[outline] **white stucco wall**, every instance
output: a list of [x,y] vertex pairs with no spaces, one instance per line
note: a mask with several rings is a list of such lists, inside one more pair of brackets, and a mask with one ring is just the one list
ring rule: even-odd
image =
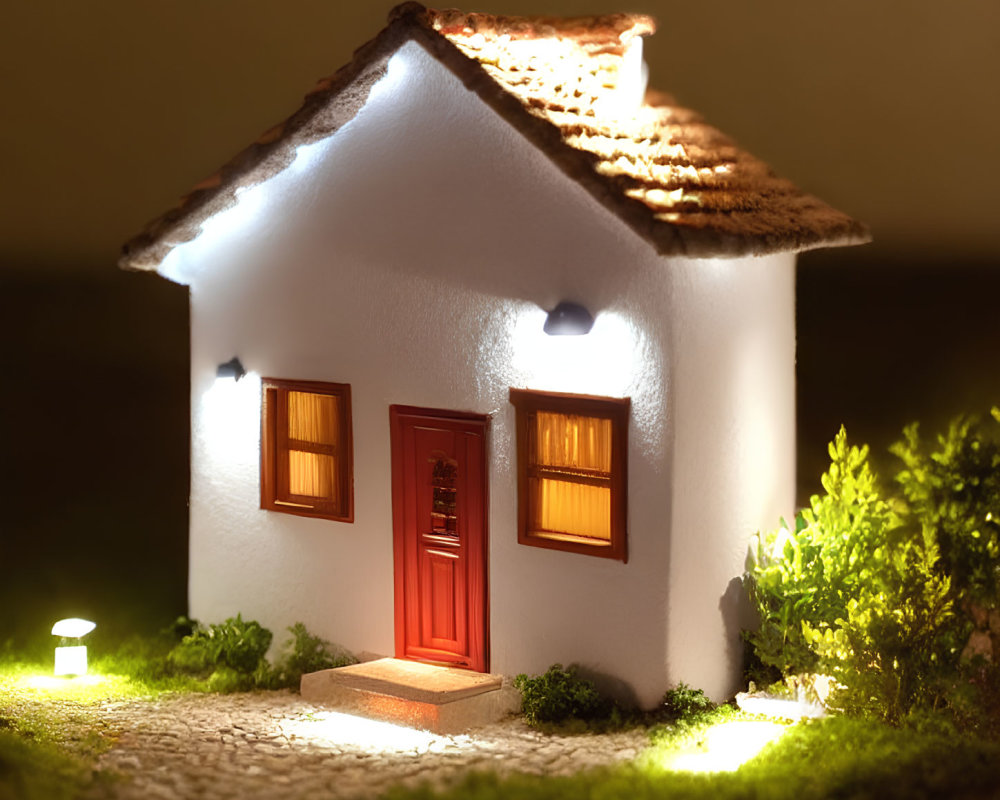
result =
[[740,628],[749,626],[741,585],[733,580],[744,570],[749,535],[760,529],[775,527],[780,516],[791,519],[795,497],[794,255],[727,261],[685,261],[671,264],[672,307],[670,352],[672,366],[672,492],[669,567],[670,602],[667,620],[667,662],[670,675],[711,692],[717,698],[732,696],[741,671]]
[[[330,140],[303,149],[288,171],[243,194],[239,206],[209,222],[199,238],[174,250],[161,272],[191,286],[193,420],[190,573],[190,614],[205,622],[240,613],[281,633],[294,621],[357,652],[393,654],[393,575],[388,406],[396,403],[490,414],[490,627],[492,672],[541,672],[556,660],[620,679],[619,689],[645,705],[654,704],[670,684],[683,680],[720,698],[736,688],[731,580],[740,574],[749,534],[791,512],[794,493],[794,256],[721,261],[665,260],[590,198],[415,44],[402,49],[361,113]],[[631,398],[628,563],[517,545],[513,409],[507,400],[510,386]],[[351,525],[259,510],[260,376],[350,383],[353,403],[355,522]],[[543,310],[564,299],[581,302],[597,315],[594,331],[586,337],[546,337]],[[236,354],[251,373],[239,383],[215,381],[215,366]]]

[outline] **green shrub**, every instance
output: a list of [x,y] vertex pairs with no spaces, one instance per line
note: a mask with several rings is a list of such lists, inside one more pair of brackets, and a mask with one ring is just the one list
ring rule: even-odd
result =
[[522,693],[522,710],[526,721],[533,725],[545,723],[561,723],[573,720],[594,721],[606,718],[612,714],[613,704],[601,695],[592,682],[577,676],[575,664],[564,670],[561,664],[554,664],[542,675],[531,677],[521,673],[515,677],[514,686]]
[[828,702],[835,708],[857,714],[873,714],[893,723],[915,706],[934,707],[943,703],[946,676],[957,669],[956,654],[948,648],[948,629],[952,617],[948,578],[936,572],[937,552],[931,536],[922,543],[901,539],[886,551],[885,560],[879,569],[869,571],[870,582],[858,588],[855,597],[849,600],[845,617],[815,628],[804,622],[804,630],[820,658],[821,669],[835,679],[838,685]]
[[284,645],[271,672],[270,685],[274,688],[298,688],[302,674],[335,668],[356,663],[356,659],[350,654],[336,648],[329,642],[319,637],[310,634],[303,623],[298,622],[288,628],[291,637]]
[[744,580],[760,620],[758,629],[745,635],[763,664],[777,668],[783,675],[817,672],[820,660],[813,640],[804,633],[804,626],[822,630],[847,616],[848,603],[871,578],[884,555],[887,532],[894,522],[889,505],[882,499],[868,460],[868,447],[848,446],[846,431],[842,428],[829,448],[831,466],[821,479],[825,494],[812,496],[809,507],[798,513],[793,531],[783,521],[778,530],[756,534],[753,557]]
[[242,619],[241,614],[220,624],[205,626],[184,618],[179,619],[172,629],[181,633],[188,625],[190,630],[170,652],[162,663],[167,674],[181,674],[198,677],[204,689],[217,692],[233,692],[257,689],[297,688],[303,673],[342,666],[357,662],[351,654],[310,633],[300,621],[287,629],[292,636],[284,643],[272,667],[264,657],[272,641],[272,633],[255,621]]
[[209,692],[224,693],[233,693],[247,691],[255,688],[254,676],[240,672],[230,667],[222,665],[216,668],[208,677],[204,688]]
[[[1000,434],[1000,428],[986,425],[976,417],[964,416],[952,421],[945,432],[936,438],[936,445],[921,440],[918,425],[914,423],[905,429],[903,438],[889,449],[904,465],[895,478],[902,491],[911,524],[933,531],[939,547],[941,572],[950,578],[953,600],[997,609],[1000,599]],[[992,410],[992,420],[1000,424],[1000,408]]]
[[660,706],[661,713],[671,720],[689,720],[703,716],[714,709],[715,705],[704,693],[702,689],[694,689],[681,682],[675,687],[666,692]]
[[[833,707],[898,723],[915,709],[948,709],[954,718],[983,729],[1000,727],[1000,699],[993,690],[997,669],[960,658],[976,618],[982,631],[985,619],[1000,607],[1000,430],[965,416],[954,421],[933,445],[921,441],[917,425],[906,427],[903,439],[889,449],[904,465],[895,477],[896,493],[880,487],[867,461],[867,447],[849,447],[843,428],[830,446],[831,466],[821,481],[826,494],[814,496],[796,520],[795,529],[760,534],[744,580],[760,618],[759,629],[745,635],[762,664],[777,668],[784,675],[820,671],[835,677],[838,687],[830,700]],[[1000,423],[1000,411],[993,409],[993,419]]]
[[229,670],[248,677],[257,672],[272,641],[272,633],[255,621],[245,621],[239,614],[234,618],[230,618],[219,624],[204,626],[196,624],[192,633],[184,637],[168,656],[168,661],[181,671],[196,674],[204,674],[222,670]]

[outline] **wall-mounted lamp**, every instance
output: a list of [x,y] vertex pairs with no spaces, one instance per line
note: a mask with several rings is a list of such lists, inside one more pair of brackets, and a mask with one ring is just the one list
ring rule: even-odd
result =
[[238,382],[247,372],[238,358],[235,356],[227,362],[219,364],[217,368],[217,378],[231,378]]
[[589,333],[594,323],[594,318],[586,308],[576,303],[563,301],[548,313],[543,329],[546,334],[553,335],[583,335]]
[[[94,622],[78,618],[67,618],[54,623],[51,634],[60,637],[60,645],[55,648],[54,674],[58,676],[65,675],[86,675],[88,666],[87,659],[87,647],[79,643],[81,638],[95,629],[96,625]],[[73,645],[66,645],[66,639],[75,639],[77,643]]]

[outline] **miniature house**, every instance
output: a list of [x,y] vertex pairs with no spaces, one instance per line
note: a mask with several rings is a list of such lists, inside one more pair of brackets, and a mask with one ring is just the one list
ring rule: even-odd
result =
[[393,10],[387,27],[307,96],[300,111],[264,135],[126,245],[121,264],[190,286],[192,427],[189,600],[191,616],[210,623],[241,612],[278,632],[295,622],[360,654],[388,655],[510,675],[574,662],[646,707],[681,680],[723,699],[738,688],[742,599],[738,584],[751,534],[794,510],[794,268],[798,250],[865,241],[865,227],[793,187],[669,97],[646,91],[641,46],[655,26],[646,16],[621,14],[577,19],[515,18],[430,10],[409,2]]

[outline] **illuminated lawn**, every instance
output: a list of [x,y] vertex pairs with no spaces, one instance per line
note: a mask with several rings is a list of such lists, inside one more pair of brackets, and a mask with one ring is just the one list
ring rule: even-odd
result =
[[[835,717],[792,725],[742,766],[735,766],[740,754],[724,746],[713,755],[712,725],[674,737],[668,734],[631,764],[564,777],[542,778],[530,776],[499,777],[492,774],[471,774],[448,791],[436,792],[429,788],[392,790],[385,796],[391,800],[491,800],[510,797],[520,800],[555,800],[559,798],[600,798],[604,800],[625,800],[693,798],[764,798],[778,800],[809,800],[813,798],[913,798],[1000,797],[1000,743],[942,734],[921,734],[854,719]],[[735,735],[736,751],[757,745],[756,733],[747,739]],[[723,725],[760,724],[756,721],[734,720],[723,714]],[[734,728],[720,738],[728,739]]]
[[[632,763],[584,772],[572,777],[499,776],[489,773],[470,773],[445,792],[423,788],[390,790],[392,800],[439,797],[451,800],[487,800],[491,798],[553,798],[584,797],[611,800],[643,798],[821,798],[1000,797],[1000,744],[942,730],[938,732],[897,729],[876,723],[839,717],[791,725],[779,724],[723,707],[685,725],[651,727],[651,746]],[[101,707],[104,703],[155,697],[164,687],[125,675],[101,672],[97,661],[93,674],[78,678],[51,677],[51,664],[6,663],[0,666],[0,799],[71,798],[79,795],[98,796],[111,787],[110,778],[92,773],[98,755],[114,744],[114,733],[101,725]],[[390,753],[400,742],[380,740],[377,731],[365,741]]]
[[75,797],[84,789],[93,788],[94,780],[92,766],[98,755],[112,745],[111,739],[103,734],[98,715],[98,703],[146,694],[130,677],[94,674],[76,678],[54,677],[51,663],[8,662],[0,664],[0,798],[15,800],[57,800]]
[[165,691],[191,689],[195,681],[176,679],[147,680],[137,676],[144,661],[125,658],[99,659],[92,663],[89,674],[77,677],[55,676],[51,659],[17,660],[8,657],[0,660],[0,800],[58,800],[76,797],[85,790],[99,794],[104,777],[94,775],[93,766],[98,756],[113,745],[114,735],[101,718],[100,708],[103,703],[152,698]]

